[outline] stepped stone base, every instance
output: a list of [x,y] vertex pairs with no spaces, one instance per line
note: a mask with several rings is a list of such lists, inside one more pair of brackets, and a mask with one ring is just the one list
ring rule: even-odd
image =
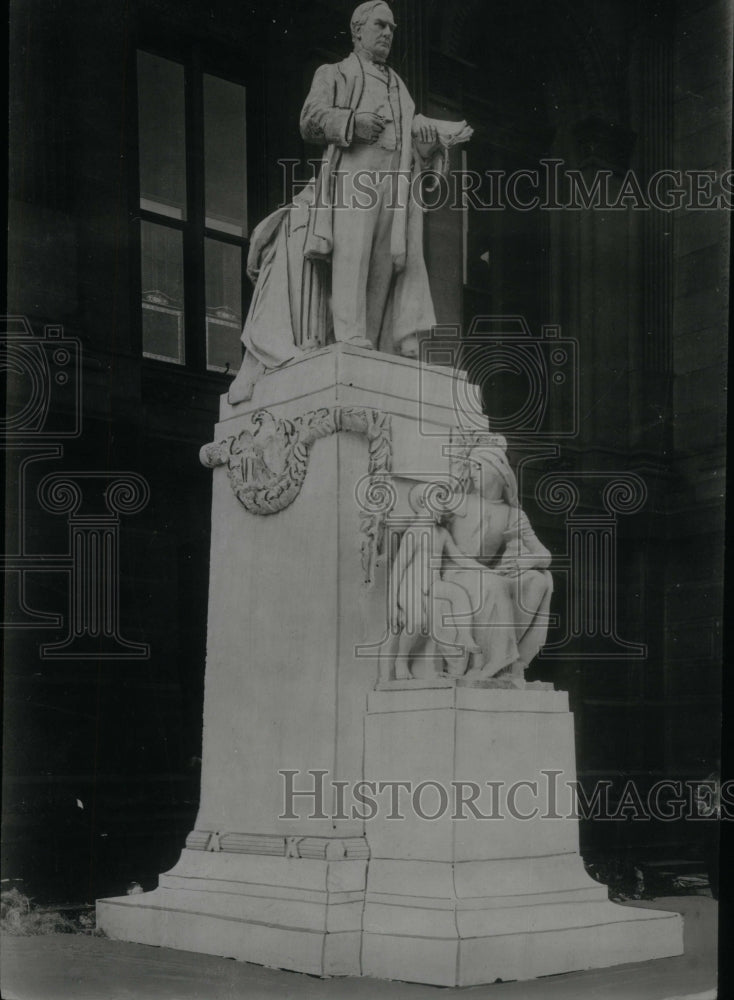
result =
[[176,867],[160,877],[158,889],[150,893],[99,900],[97,904],[97,924],[110,938],[231,958],[321,976],[360,975],[361,926],[367,861],[337,861],[218,853],[184,850]]

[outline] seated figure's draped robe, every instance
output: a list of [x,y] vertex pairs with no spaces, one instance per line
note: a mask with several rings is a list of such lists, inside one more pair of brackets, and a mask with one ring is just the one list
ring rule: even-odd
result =
[[[492,677],[519,660],[529,665],[546,642],[553,583],[551,573],[543,568],[522,568],[519,573],[506,573],[501,570],[502,560],[490,524],[483,515],[488,507],[470,495],[464,517],[454,517],[452,528],[455,540],[465,554],[484,563],[486,569],[468,568],[449,559],[444,565],[443,579],[465,589],[471,603],[475,639],[482,650],[485,673]],[[516,504],[507,504],[506,528],[516,530],[520,541],[519,562],[526,564],[536,555],[541,563],[550,555],[535,534],[525,513]]]

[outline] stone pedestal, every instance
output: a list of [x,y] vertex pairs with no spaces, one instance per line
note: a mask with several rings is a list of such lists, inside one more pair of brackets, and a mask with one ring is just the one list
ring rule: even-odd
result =
[[[314,787],[307,771],[322,770],[325,790],[333,780],[352,783],[363,778],[363,728],[367,695],[375,686],[386,630],[385,558],[376,540],[372,512],[381,510],[381,473],[446,476],[450,462],[443,448],[456,424],[456,392],[466,407],[467,391],[449,369],[422,369],[414,362],[343,345],[322,349],[259,380],[252,401],[231,408],[223,396],[214,443],[236,439],[246,453],[248,433],[260,446],[240,457],[240,467],[264,462],[277,471],[283,455],[282,436],[307,422],[309,446],[296,454],[288,491],[307,469],[293,502],[272,514],[250,512],[234,493],[237,477],[212,448],[213,502],[201,799],[196,825],[174,870],[162,876],[155,892],[98,902],[98,923],[111,937],[223,955],[315,974],[360,974],[360,941],[368,849],[363,820],[333,818],[331,795],[324,800],[324,818],[310,818],[310,800],[302,798],[300,820],[284,820],[284,771],[298,771],[295,788]],[[252,421],[265,408],[262,424]]]
[[198,816],[179,861],[153,892],[98,901],[98,923],[111,937],[226,956],[318,975],[374,975],[449,985],[519,978],[680,952],[680,918],[614,907],[582,870],[574,821],[388,820],[381,813],[371,822],[337,809],[328,792],[316,817],[311,796],[299,799],[298,819],[286,818],[283,772],[296,772],[294,788],[314,789],[310,771],[320,771],[323,787],[362,780],[532,780],[541,767],[574,774],[572,726],[564,695],[551,692],[476,690],[445,681],[433,688],[374,690],[388,651],[386,510],[401,512],[412,484],[450,475],[449,442],[466,419],[471,430],[482,426],[478,414],[465,414],[472,390],[448,369],[423,369],[411,361],[337,344],[261,378],[252,401],[233,408],[223,399],[214,444],[203,450],[203,460],[213,468],[212,530],[201,798]]
[[[390,819],[384,810],[367,825],[370,853],[363,927],[362,974],[452,987],[521,979],[681,954],[683,922],[678,914],[622,907],[608,901],[607,888],[588,877],[578,852],[578,827],[570,785],[575,779],[573,722],[565,693],[545,690],[488,690],[454,686],[441,689],[378,691],[369,695],[365,734],[365,774],[376,781],[395,776],[411,784],[414,796],[404,795],[404,820]],[[473,789],[482,789],[469,806]],[[435,784],[448,791],[447,802]]]

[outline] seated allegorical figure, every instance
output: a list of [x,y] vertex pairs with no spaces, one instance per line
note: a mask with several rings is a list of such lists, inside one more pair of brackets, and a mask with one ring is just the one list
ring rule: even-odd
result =
[[473,634],[482,651],[482,666],[473,666],[467,675],[481,678],[506,677],[521,688],[525,670],[544,645],[547,635],[549,608],[553,586],[550,572],[551,554],[536,536],[526,515],[519,505],[516,479],[507,460],[505,448],[499,443],[494,446],[480,446],[472,450],[468,460],[466,496],[463,509],[452,516],[449,527],[458,550],[472,558],[468,565],[454,555],[449,555],[443,566],[443,580],[459,585],[469,596],[472,609],[471,621]]

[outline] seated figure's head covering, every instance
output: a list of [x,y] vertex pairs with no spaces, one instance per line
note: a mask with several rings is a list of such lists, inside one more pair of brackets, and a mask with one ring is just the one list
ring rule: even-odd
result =
[[492,470],[498,474],[503,481],[503,497],[510,505],[515,506],[519,505],[517,480],[513,471],[510,466],[506,456],[506,449],[498,439],[496,444],[474,447],[469,456],[469,462]]

